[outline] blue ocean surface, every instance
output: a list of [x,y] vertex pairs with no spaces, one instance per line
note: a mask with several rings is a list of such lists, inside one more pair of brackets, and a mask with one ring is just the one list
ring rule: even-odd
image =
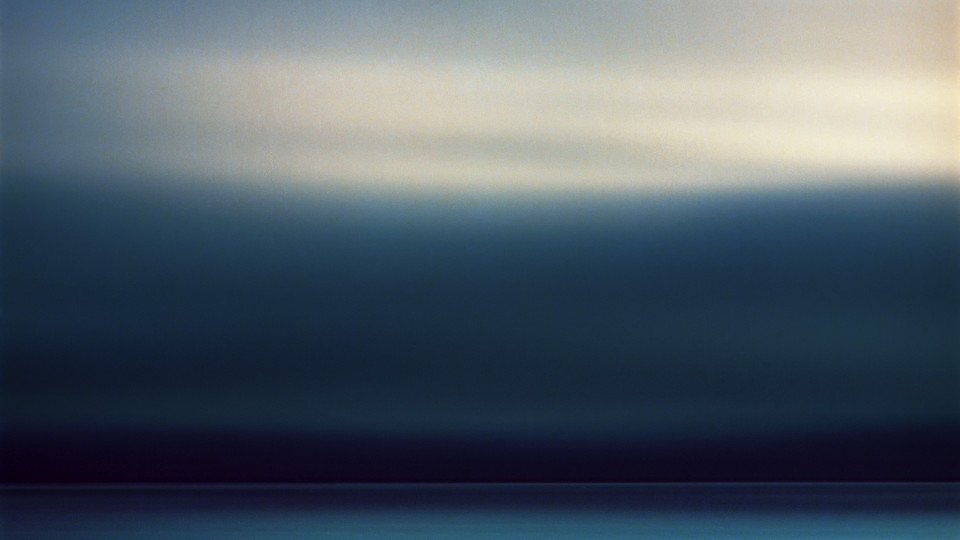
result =
[[275,539],[512,538],[839,539],[947,539],[960,537],[960,488],[954,483],[786,484],[417,484],[106,486],[6,488],[3,492],[3,537],[8,540],[31,539]]

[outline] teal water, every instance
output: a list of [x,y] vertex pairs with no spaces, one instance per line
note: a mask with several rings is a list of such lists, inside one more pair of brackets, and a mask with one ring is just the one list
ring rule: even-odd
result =
[[280,539],[513,538],[840,539],[947,539],[960,537],[960,498],[956,484],[651,484],[643,485],[402,485],[137,487],[7,488],[4,492],[4,539],[158,539],[275,538]]

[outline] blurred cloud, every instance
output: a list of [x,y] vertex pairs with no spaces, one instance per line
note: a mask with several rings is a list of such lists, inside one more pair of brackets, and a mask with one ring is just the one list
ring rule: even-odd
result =
[[783,181],[898,180],[956,176],[957,164],[955,25],[952,2],[694,2],[460,4],[359,2],[355,4],[176,2],[172,4],[96,2],[81,7],[53,2],[10,5],[5,35],[6,162],[16,168],[166,173],[274,182],[424,189],[611,189],[736,186]]

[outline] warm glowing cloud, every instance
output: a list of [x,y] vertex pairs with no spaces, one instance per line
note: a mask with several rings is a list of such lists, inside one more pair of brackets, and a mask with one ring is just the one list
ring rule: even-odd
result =
[[[384,22],[368,12],[371,28],[336,43],[303,43],[296,50],[265,44],[223,48],[206,43],[191,50],[176,43],[130,49],[89,46],[77,52],[51,54],[18,70],[24,88],[45,88],[47,99],[18,104],[30,127],[12,147],[13,164],[120,171],[143,170],[273,182],[295,180],[305,183],[453,189],[654,189],[746,185],[758,182],[879,181],[954,177],[957,173],[957,80],[951,52],[940,51],[953,27],[931,17],[935,3],[925,10],[901,3],[851,4],[852,13],[818,9],[775,9],[762,3],[734,2],[722,10],[693,1],[676,8],[658,4],[646,12],[637,4],[611,4],[610,10],[637,21],[645,32],[663,34],[649,18],[671,27],[688,21],[687,44],[667,36],[636,35],[639,56],[631,57],[604,30],[626,37],[624,21],[577,6],[587,26],[576,31],[571,17],[561,18],[574,44],[557,45],[571,57],[560,61],[541,50],[557,29],[532,17],[500,22],[506,43],[537,29],[544,35],[509,55],[488,34],[463,32],[480,49],[477,54],[460,53],[455,39],[430,24],[437,16],[451,28],[463,22],[454,13],[415,12],[415,27],[425,31],[399,41],[396,50],[378,50],[380,36],[398,32],[399,21]],[[279,21],[276,31],[296,37],[297,21]],[[483,11],[476,24],[492,26],[500,17]],[[742,29],[736,36],[724,24]]]

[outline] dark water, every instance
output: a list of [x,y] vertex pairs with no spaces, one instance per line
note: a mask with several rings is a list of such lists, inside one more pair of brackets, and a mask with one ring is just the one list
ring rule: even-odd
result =
[[783,539],[951,539],[960,536],[960,493],[956,484],[823,484],[561,485],[378,485],[294,486],[97,487],[8,489],[3,491],[4,539],[63,539],[324,538],[456,538],[572,538]]

